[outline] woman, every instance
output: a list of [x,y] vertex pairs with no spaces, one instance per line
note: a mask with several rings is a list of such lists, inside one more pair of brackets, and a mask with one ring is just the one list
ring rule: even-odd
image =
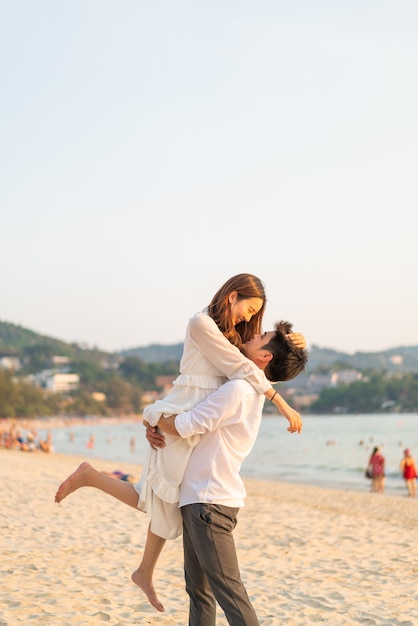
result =
[[385,460],[383,456],[380,451],[380,447],[375,447],[369,460],[369,467],[371,470],[371,491],[378,493],[383,493],[384,489],[385,477]]
[[[261,332],[261,327],[266,301],[265,289],[259,278],[250,274],[239,274],[229,279],[217,292],[206,309],[192,317],[187,327],[182,358],[180,364],[180,374],[173,384],[173,388],[165,398],[154,403],[144,410],[144,421],[152,426],[158,422],[161,416],[167,416],[191,409],[228,379],[246,378],[259,394],[263,394],[275,404],[284,417],[289,420],[289,432],[300,432],[302,425],[300,415],[288,405],[274,389],[261,370],[240,352],[241,345]],[[151,519],[148,530],[147,539],[141,564],[132,574],[132,580],[143,590],[151,604],[159,611],[164,610],[155,592],[152,580],[153,572],[166,539],[173,539],[181,535],[181,516],[178,507],[178,489],[188,460],[197,438],[183,439],[172,436],[166,438],[166,447],[156,450],[150,447],[140,482],[133,486],[121,483],[99,473],[85,462],[59,487],[55,498],[58,503],[81,486],[93,486],[136,508],[144,510]],[[306,344],[302,334],[293,332],[289,336],[296,348],[304,348]]]
[[416,497],[416,483],[417,471],[415,461],[411,454],[410,449],[404,449],[404,457],[400,463],[400,469],[404,478],[408,492],[409,497]]

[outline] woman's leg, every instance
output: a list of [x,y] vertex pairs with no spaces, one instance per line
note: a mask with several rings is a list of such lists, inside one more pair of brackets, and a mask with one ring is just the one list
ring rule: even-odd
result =
[[158,598],[153,585],[153,575],[156,564],[163,548],[165,544],[165,539],[154,534],[148,526],[147,538],[141,563],[137,569],[132,573],[131,578],[133,582],[139,586],[146,595],[151,605],[161,612],[165,610]]
[[[83,462],[59,487],[55,496],[55,500],[58,504],[66,497],[81,487],[93,487],[107,494],[132,507],[137,508],[139,496],[132,484],[102,473],[93,468],[88,462]],[[154,588],[152,578],[155,567],[166,540],[152,533],[149,526],[143,557],[138,569],[134,571],[131,577],[132,581],[140,587],[147,597],[150,603],[159,611],[164,611],[164,607],[159,601]]]
[[407,489],[408,491],[408,495],[411,497],[415,497],[416,493],[416,482],[415,477],[414,479],[410,479],[406,480]]
[[95,469],[87,462],[83,462],[60,486],[57,491],[55,496],[55,500],[58,504],[66,497],[81,487],[87,486],[96,488],[132,507],[137,509],[138,500],[139,496],[131,483],[119,480],[111,476],[106,475]]

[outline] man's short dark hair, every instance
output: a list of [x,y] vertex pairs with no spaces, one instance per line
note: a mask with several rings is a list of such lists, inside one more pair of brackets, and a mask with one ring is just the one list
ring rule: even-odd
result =
[[267,350],[272,353],[273,357],[264,370],[266,376],[269,381],[274,382],[291,380],[304,370],[306,366],[308,358],[308,354],[305,349],[297,348],[293,343],[286,335],[292,332],[292,324],[285,321],[280,321],[275,324],[275,334],[271,340],[263,346]]

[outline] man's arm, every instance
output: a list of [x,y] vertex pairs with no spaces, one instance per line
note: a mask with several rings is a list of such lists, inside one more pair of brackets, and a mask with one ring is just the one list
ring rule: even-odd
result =
[[[231,410],[242,400],[240,387],[235,386],[237,381],[226,381],[221,387],[214,391],[204,400],[197,405],[192,409],[179,414],[160,418],[157,425],[159,430],[163,433],[175,435],[184,438],[214,430],[231,415]],[[165,443],[162,443],[163,435],[159,433],[157,438],[156,428],[152,428],[148,424],[146,437],[150,444],[154,449],[165,447]],[[175,421],[177,417],[179,420],[176,427]]]

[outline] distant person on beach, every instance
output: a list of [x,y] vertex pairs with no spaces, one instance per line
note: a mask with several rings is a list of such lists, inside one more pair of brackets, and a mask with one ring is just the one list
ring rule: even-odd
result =
[[[299,413],[290,407],[271,385],[262,371],[240,351],[243,344],[260,332],[266,301],[265,289],[259,278],[250,274],[239,274],[229,279],[216,293],[207,308],[190,319],[186,332],[183,355],[180,364],[180,374],[173,384],[173,388],[165,398],[154,403],[144,410],[144,422],[154,427],[162,416],[168,416],[190,410],[228,379],[246,379],[258,393],[270,399],[289,422],[288,432],[301,432],[302,422]],[[139,494],[138,507],[151,518],[147,539],[141,564],[132,574],[132,580],[143,590],[151,604],[159,611],[164,610],[155,592],[152,579],[154,569],[166,539],[174,539],[182,533],[182,522],[178,506],[179,488],[188,459],[199,437],[185,439],[168,435],[166,448],[156,450],[150,447],[144,466],[140,483],[136,487]],[[302,334],[289,332],[289,338],[296,348],[303,349],[307,346]],[[173,462],[174,452],[177,456]]]
[[415,460],[412,456],[409,448],[404,450],[404,456],[400,463],[400,469],[406,485],[409,497],[416,497],[416,479],[418,475]]
[[37,434],[36,431],[29,430],[26,435],[26,439],[21,433],[20,430],[16,430],[14,435],[12,439],[13,444],[12,447],[16,447],[22,451],[28,451],[32,452],[36,450],[37,447],[36,442],[36,438]]
[[370,456],[368,465],[371,477],[371,491],[378,493],[383,493],[385,484],[385,459],[381,453],[380,448],[376,446],[373,450],[371,456]]
[[[209,468],[222,474],[223,479],[217,489],[211,489],[212,497],[209,501],[197,498],[196,503],[205,503],[219,514],[229,516],[222,531],[216,528],[217,522],[213,519],[213,548],[221,546],[222,552],[217,573],[209,561],[202,565],[203,570],[210,569],[218,581],[211,580],[214,596],[207,584],[201,589],[207,598],[212,597],[210,612],[213,612],[215,597],[228,615],[236,615],[235,602],[245,617],[244,621],[229,622],[235,624],[257,624],[255,614],[239,576],[239,571],[231,533],[236,523],[237,509],[244,504],[245,490],[238,473],[243,459],[250,452],[258,432],[264,399],[246,379],[235,379],[226,383],[192,411],[184,412],[178,417],[183,421],[190,418],[190,438],[184,429],[181,434],[185,441],[196,435],[198,446],[202,434],[202,444],[191,459],[201,460],[203,473],[207,473]],[[289,380],[305,369],[307,358],[306,350],[296,347],[289,339],[291,325],[282,321],[274,331],[255,336],[252,341],[245,342],[241,349],[273,380]],[[116,480],[99,472],[85,462],[59,487],[55,498],[58,503],[81,486],[93,486],[137,509],[139,497],[136,487]],[[166,435],[163,450],[173,454],[172,463],[178,461],[178,451],[168,441],[180,438],[173,432]],[[195,596],[205,575],[200,571],[192,601],[194,614],[202,614],[202,608]],[[192,478],[183,481],[180,496],[189,485],[189,495],[196,489]],[[214,444],[218,457],[204,457],[205,450],[209,451]],[[194,539],[187,549],[187,571],[190,575],[191,546]],[[230,571],[231,577],[222,582],[221,569]],[[175,429],[173,417],[167,418],[168,428]],[[203,434],[219,427],[220,432],[216,435],[211,431],[207,436]],[[195,472],[186,470],[188,476],[197,478]],[[221,599],[227,589],[231,599]],[[162,438],[150,428],[152,437]],[[207,622],[191,621],[190,624],[202,624]],[[156,609],[160,606],[155,595]],[[214,482],[212,474],[207,478]]]
[[51,431],[48,431],[47,436],[45,440],[39,440],[39,448],[43,451],[47,453],[52,453],[54,450]]
[[136,483],[138,479],[132,475],[128,473],[125,473],[120,470],[115,470],[111,471],[102,471],[103,475],[111,476],[116,479],[131,483]]

